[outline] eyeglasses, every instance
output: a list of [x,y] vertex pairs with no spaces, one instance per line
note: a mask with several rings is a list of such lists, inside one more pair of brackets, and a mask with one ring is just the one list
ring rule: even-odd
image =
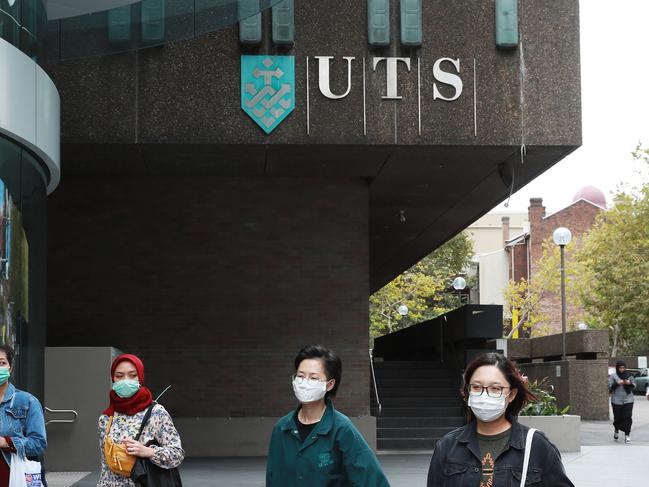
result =
[[327,380],[322,380],[314,378],[309,378],[301,376],[297,376],[295,374],[291,376],[291,380],[296,382],[301,385],[302,384],[306,382],[307,385],[312,386],[318,385],[320,383],[325,383],[329,381]]
[[502,396],[504,389],[512,389],[509,387],[505,387],[493,385],[489,386],[483,386],[479,384],[469,384],[468,389],[470,395],[475,396],[481,396],[486,389],[487,395],[494,398],[499,398]]

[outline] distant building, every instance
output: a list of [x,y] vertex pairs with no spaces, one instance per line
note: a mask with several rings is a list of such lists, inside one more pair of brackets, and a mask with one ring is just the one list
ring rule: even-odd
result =
[[[581,238],[594,224],[599,213],[606,209],[606,198],[600,190],[592,186],[586,186],[576,193],[571,204],[547,216],[542,198],[531,198],[527,214],[515,213],[510,214],[496,213],[486,215],[468,228],[474,239],[474,260],[478,263],[480,304],[505,304],[503,292],[509,280],[533,279],[543,252],[543,243],[552,238],[553,231],[559,227],[569,228],[577,246],[581,245]],[[561,328],[561,297],[549,292],[543,299],[543,310],[549,317],[548,324],[552,332],[559,332]],[[567,302],[567,314],[573,316],[582,314],[582,310],[573,304]],[[501,236],[501,247],[497,248],[496,240],[499,232]]]
[[529,224],[527,220],[527,213],[519,212],[517,213],[490,213],[483,216],[469,227],[468,231],[472,238],[474,251],[473,260],[476,264],[479,284],[478,288],[479,302],[483,304],[495,304],[504,305],[503,291],[509,279],[508,253],[506,243],[511,233],[518,235],[529,231]]

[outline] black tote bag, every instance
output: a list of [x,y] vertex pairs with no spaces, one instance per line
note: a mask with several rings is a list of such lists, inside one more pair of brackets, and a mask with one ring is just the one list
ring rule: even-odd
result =
[[[138,458],[131,472],[131,480],[137,485],[143,487],[183,487],[178,468],[167,469],[159,467],[151,462],[150,459]],[[154,402],[148,409],[145,415],[136,439],[138,441],[146,424],[150,417],[153,408],[156,403]],[[154,439],[146,443],[147,447],[158,444]]]

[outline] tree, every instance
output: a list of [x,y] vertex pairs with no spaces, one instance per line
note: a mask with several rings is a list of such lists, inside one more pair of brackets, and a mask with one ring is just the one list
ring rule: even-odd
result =
[[[517,282],[511,279],[503,292],[509,316],[505,316],[505,327],[507,327],[513,310],[518,311],[518,321],[517,328],[521,330],[528,330],[532,336],[543,336],[552,333],[550,308],[551,304],[550,296],[560,296],[561,279],[560,266],[560,248],[549,239],[543,243],[543,253],[535,268],[533,278],[529,280],[523,278]],[[573,240],[564,250],[566,275],[565,286],[567,303],[574,303],[574,311],[567,315],[567,329],[574,329],[577,323],[584,320],[584,314],[579,311],[581,288],[585,281],[584,277],[585,269],[575,257],[577,241]],[[511,337],[514,329],[506,336]]]
[[[592,326],[610,329],[611,355],[615,356],[619,353],[646,353],[649,343],[649,184],[645,183],[642,187],[620,192],[615,196],[613,209],[601,214],[597,223],[587,236],[577,258],[585,270],[587,283],[580,291],[580,298],[588,314],[587,320]],[[649,165],[649,150],[638,144],[633,154],[634,158]]]
[[[435,317],[457,306],[457,298],[446,291],[455,277],[467,270],[473,251],[473,244],[468,234],[464,232],[455,237],[389,283],[370,297],[370,334],[372,339],[377,337]],[[408,314],[404,316],[399,314],[398,309],[401,304],[407,306]]]
[[589,323],[599,328],[609,328],[611,332],[611,355],[616,356],[619,351],[632,352],[639,347],[645,348],[649,335],[649,186],[645,185],[642,189],[639,197],[622,193],[615,196],[615,206],[603,215],[586,238],[578,257],[584,266],[588,268],[591,276],[590,285],[582,290],[581,298],[589,316]]

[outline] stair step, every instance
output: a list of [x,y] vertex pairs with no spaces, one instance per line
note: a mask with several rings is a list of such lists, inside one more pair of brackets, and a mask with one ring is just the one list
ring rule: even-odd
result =
[[461,398],[452,396],[448,397],[393,397],[390,396],[386,397],[384,396],[379,398],[383,408],[400,407],[434,407],[457,406],[462,406]]
[[[464,414],[464,406],[421,407],[385,407],[382,405],[381,417],[398,417],[402,418],[411,417],[462,417]],[[372,415],[376,415],[376,408],[372,408]]]
[[436,378],[410,377],[402,377],[398,376],[392,377],[386,377],[378,375],[376,377],[376,382],[380,391],[386,388],[419,388],[423,389],[440,388],[452,388],[456,390],[459,388],[459,382],[449,377]]
[[386,361],[374,360],[374,368],[423,368],[448,369],[444,363],[432,361],[409,361],[411,360],[403,361],[392,361],[390,360]]
[[411,368],[413,369],[389,368],[375,368],[375,374],[377,377],[408,377],[437,378],[456,377],[453,373],[447,370],[439,369]]
[[377,439],[377,450],[432,450],[437,442],[441,438],[391,438],[389,439]]
[[455,427],[436,427],[432,428],[377,428],[377,439],[404,438],[438,438],[442,437],[447,433],[456,429]]
[[379,393],[381,399],[389,397],[454,397],[459,398],[459,393],[455,388],[449,387],[405,387],[399,388],[395,387],[385,388],[379,387]]
[[465,417],[461,416],[455,417],[385,417],[381,416],[377,417],[377,429],[388,428],[415,428],[420,427],[427,428],[438,427],[455,428],[463,426],[465,423]]

